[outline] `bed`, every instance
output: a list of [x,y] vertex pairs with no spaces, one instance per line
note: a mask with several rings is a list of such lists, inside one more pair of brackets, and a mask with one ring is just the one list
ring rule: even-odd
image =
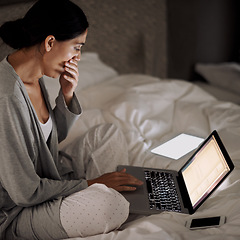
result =
[[[123,130],[129,146],[130,164],[137,166],[155,167],[178,170],[187,159],[174,160],[154,155],[150,151],[153,147],[175,135],[183,132],[205,138],[215,129],[218,131],[235,165],[235,169],[218,189],[197,211],[193,216],[178,213],[164,212],[156,215],[148,216],[132,215],[128,223],[124,224],[120,230],[99,236],[89,237],[85,239],[190,239],[238,239],[240,235],[239,227],[240,223],[240,179],[240,151],[239,147],[240,129],[240,106],[230,102],[220,101],[193,83],[175,79],[163,79],[141,74],[119,74],[112,68],[101,61],[97,53],[83,53],[79,67],[81,80],[76,92],[83,109],[83,114],[71,130],[67,139],[59,145],[63,150],[79,135],[83,134],[90,128],[98,124],[107,122],[114,123]],[[223,215],[227,217],[227,222],[220,228],[190,231],[185,226],[185,221],[192,217],[205,217],[214,215]],[[51,101],[54,105],[54,97],[58,91],[58,82],[45,77],[46,84],[51,93]]]
[[[238,87],[240,82],[238,75],[239,67],[237,63],[206,64],[199,61],[195,68],[197,73],[201,75],[205,80],[197,83],[181,78],[170,78],[166,72],[159,76],[150,73],[148,68],[142,71],[136,68],[140,65],[128,69],[116,68],[115,64],[111,64],[111,58],[107,61],[102,53],[93,47],[83,52],[79,66],[79,84],[76,90],[76,94],[82,106],[83,113],[71,130],[66,140],[61,143],[59,148],[63,149],[73,142],[78,136],[83,134],[95,125],[103,123],[113,123],[122,129],[128,143],[129,159],[131,165],[179,170],[187,159],[183,157],[179,161],[159,156],[149,152],[153,147],[182,132],[206,138],[213,130],[217,130],[235,166],[234,170],[206,202],[192,215],[168,212],[148,216],[140,215],[131,215],[126,223],[118,230],[105,234],[84,238],[88,240],[125,240],[142,239],[185,240],[192,239],[217,240],[221,239],[228,240],[240,239],[240,150],[239,146],[240,138],[240,105]],[[224,215],[227,219],[225,224],[219,228],[212,228],[197,230],[190,230],[185,227],[185,222],[192,217],[206,217]],[[59,86],[58,80],[44,77],[52,106],[58,92]],[[231,75],[232,83],[236,84],[227,90],[229,75],[224,75],[221,71]],[[10,6],[4,6],[4,17],[6,17],[6,10],[11,9],[12,18],[12,8],[16,9],[16,5]],[[31,4],[27,3],[21,5],[24,12]],[[2,53],[10,51],[4,46]],[[160,62],[165,63],[166,59],[161,59]],[[77,240],[82,238],[71,238]],[[90,1],[90,6],[94,2]]]

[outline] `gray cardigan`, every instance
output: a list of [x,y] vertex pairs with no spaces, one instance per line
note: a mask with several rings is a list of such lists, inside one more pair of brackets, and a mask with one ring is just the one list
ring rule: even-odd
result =
[[53,121],[53,128],[47,144],[44,137],[35,111],[29,98],[23,83],[12,67],[5,58],[0,64],[0,239],[3,238],[5,230],[21,210],[26,207],[30,207],[35,205],[52,199],[66,196],[83,189],[87,187],[87,180],[64,180],[60,177],[67,172],[73,170],[59,160],[58,143],[64,139],[73,123],[77,119],[81,112],[80,106],[75,95],[69,108],[67,108],[61,90],[56,101],[56,107],[52,110],[48,100],[48,95],[42,79],[39,80],[46,103]]

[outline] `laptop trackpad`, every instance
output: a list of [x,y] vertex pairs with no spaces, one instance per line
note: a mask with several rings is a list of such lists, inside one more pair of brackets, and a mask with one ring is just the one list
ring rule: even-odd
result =
[[[149,210],[149,207],[148,194],[146,191],[146,184],[145,177],[143,169],[136,171],[136,167],[127,166],[126,168],[128,173],[132,175],[140,180],[144,182],[145,183],[141,186],[135,186],[137,189],[134,191],[129,192],[125,191],[126,192],[121,192],[124,197],[129,201],[130,205],[130,212],[133,213],[141,213],[145,210]],[[120,168],[117,169],[120,170]]]

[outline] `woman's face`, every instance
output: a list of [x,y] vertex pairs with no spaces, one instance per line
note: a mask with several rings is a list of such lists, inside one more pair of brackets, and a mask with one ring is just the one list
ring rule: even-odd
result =
[[45,42],[45,46],[46,50],[45,54],[43,56],[43,74],[47,76],[55,78],[59,77],[60,74],[64,72],[64,69],[65,63],[74,58],[75,60],[80,61],[81,55],[81,49],[84,44],[85,44],[87,35],[87,31],[84,32],[84,33],[73,39],[65,41],[58,41],[53,37],[55,36],[49,36],[48,42]]

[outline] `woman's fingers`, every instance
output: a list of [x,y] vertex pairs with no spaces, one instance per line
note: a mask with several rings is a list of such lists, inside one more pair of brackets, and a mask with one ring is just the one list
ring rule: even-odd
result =
[[[72,59],[71,60],[65,63],[65,67],[64,69],[66,73],[65,72],[66,80],[72,81],[71,82],[75,81],[78,82],[78,78],[79,74],[78,72],[77,61]],[[69,74],[66,74],[67,73]]]
[[125,184],[130,185],[142,185],[142,181],[141,181],[133,176],[127,173],[118,172],[114,173],[117,175],[116,179],[119,183],[121,185]]
[[130,186],[129,186],[119,186],[114,189],[119,192],[128,191],[134,191],[138,188]]
[[121,170],[123,171],[108,173],[103,175],[98,178],[92,180],[88,180],[88,182],[89,186],[95,183],[102,183],[109,187],[110,187],[118,191],[132,191],[136,190],[136,187],[134,186],[139,186],[143,184],[143,182],[131,175],[127,173],[126,174],[126,170]]
[[61,86],[63,94],[65,98],[67,105],[70,103],[74,92],[77,86],[78,82],[78,78],[79,74],[78,69],[78,60],[74,58],[66,62],[64,67],[64,71],[60,77],[59,81],[60,81]]

